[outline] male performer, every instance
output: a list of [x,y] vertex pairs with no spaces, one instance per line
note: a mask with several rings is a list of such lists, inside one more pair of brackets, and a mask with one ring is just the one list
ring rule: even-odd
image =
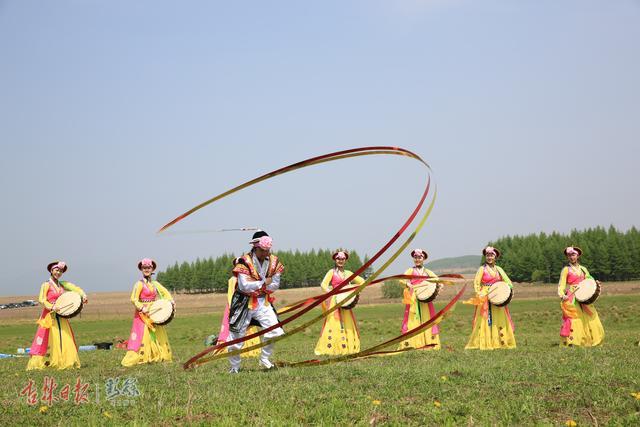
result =
[[[232,341],[245,336],[248,325],[254,318],[263,329],[277,324],[278,320],[275,311],[270,303],[270,295],[279,288],[281,272],[285,269],[276,256],[270,253],[272,245],[272,240],[265,231],[257,231],[250,242],[252,246],[252,251],[241,257],[241,261],[236,264],[233,271],[238,280],[236,289],[232,298],[229,315],[229,328]],[[259,360],[260,365],[266,369],[271,369],[275,367],[269,359],[273,351],[273,344],[268,344],[262,348]],[[231,366],[230,373],[238,373],[241,362],[240,355],[229,356]],[[279,327],[263,335],[263,339],[267,340],[284,334],[283,329]],[[242,349],[244,342],[228,346],[229,351]]]

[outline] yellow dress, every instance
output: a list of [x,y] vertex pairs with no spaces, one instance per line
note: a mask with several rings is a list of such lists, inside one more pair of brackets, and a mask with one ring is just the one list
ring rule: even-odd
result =
[[509,311],[508,306],[498,307],[489,303],[487,297],[490,284],[501,280],[507,283],[512,287],[512,283],[502,268],[496,266],[495,271],[482,265],[478,270],[474,280],[474,288],[477,296],[471,300],[476,307],[473,320],[472,329],[472,333],[465,349],[479,349],[483,350],[502,349],[509,349],[516,348],[516,342],[514,332],[515,328]]
[[131,296],[131,301],[137,309],[134,315],[133,323],[127,346],[127,351],[121,363],[123,366],[130,367],[134,365],[155,362],[172,361],[172,353],[166,331],[164,326],[153,324],[147,315],[140,311],[143,306],[149,306],[158,296],[163,299],[173,300],[169,291],[156,281],[138,281],[134,286]]
[[575,292],[577,284],[586,278],[593,279],[586,268],[583,266],[579,266],[579,272],[567,266],[561,272],[558,289],[558,295],[562,297],[567,294],[572,295],[569,300],[561,302],[561,308],[563,313],[562,324],[560,333],[561,339],[561,344],[567,346],[583,346],[587,347],[600,345],[603,342],[605,333],[594,304],[584,305],[576,301],[573,292]]
[[[357,323],[353,310],[341,309],[337,309],[330,314],[325,318],[320,337],[315,348],[315,355],[344,355],[358,353],[360,350],[360,341]],[[321,288],[328,293],[334,286],[338,286],[344,279],[352,275],[352,272],[345,270],[341,272],[333,268],[326,274],[321,284]],[[335,295],[328,300],[323,301],[323,312],[335,306]],[[364,280],[361,276],[356,276],[351,283],[358,285],[362,284]]]
[[[431,315],[436,313],[432,303],[427,303],[418,301],[412,288],[409,287],[410,280],[403,280],[405,287],[403,298],[403,304],[405,304],[405,316],[402,327],[402,334],[431,319]],[[440,333],[438,322],[417,335],[401,342],[398,348],[400,350],[406,348],[419,348],[434,344],[427,349],[439,350],[441,347],[439,334]],[[437,278],[436,274],[425,268],[419,271],[411,268],[403,273],[409,276],[413,275],[428,276]]]
[[57,315],[52,309],[56,299],[65,291],[78,292],[83,298],[86,296],[83,290],[70,282],[59,281],[60,287],[49,281],[42,284],[39,296],[39,302],[44,306],[43,311],[37,323],[38,327],[36,334],[30,349],[30,358],[26,370],[39,370],[48,367],[58,369],[79,368],[81,365],[73,332],[68,319]]

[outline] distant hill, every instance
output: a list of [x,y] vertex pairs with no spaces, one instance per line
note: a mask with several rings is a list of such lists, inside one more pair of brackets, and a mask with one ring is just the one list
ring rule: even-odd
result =
[[478,255],[467,255],[465,256],[455,257],[438,259],[427,263],[426,267],[437,273],[447,272],[458,273],[472,273],[476,272],[482,260],[482,256]]

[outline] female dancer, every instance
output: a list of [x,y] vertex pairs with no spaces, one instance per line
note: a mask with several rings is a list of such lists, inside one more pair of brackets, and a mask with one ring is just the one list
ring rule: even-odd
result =
[[138,269],[142,272],[143,276],[134,286],[131,296],[131,301],[136,309],[127,346],[127,351],[121,363],[124,366],[129,367],[139,364],[172,360],[172,353],[164,326],[154,324],[148,316],[150,304],[159,298],[170,300],[175,310],[175,303],[169,291],[151,277],[157,266],[155,261],[145,257],[138,264]]
[[[352,310],[340,308],[334,311],[325,318],[320,337],[315,348],[315,355],[343,355],[356,353],[360,351],[360,342],[359,333],[355,316]],[[331,290],[342,283],[345,279],[352,275],[352,272],[344,269],[345,264],[349,256],[348,252],[344,250],[337,250],[332,256],[336,266],[326,274],[321,284],[321,287],[325,293]],[[323,311],[327,311],[336,305],[335,296],[323,302]],[[351,282],[358,285],[363,283],[365,279],[357,275]]]
[[[562,317],[562,324],[560,334],[562,344],[568,346],[596,346],[602,343],[604,336],[604,330],[595,307],[591,304],[587,305],[577,302],[574,296],[578,284],[586,278],[593,279],[586,268],[579,263],[579,258],[582,254],[582,250],[578,247],[574,246],[565,248],[564,253],[570,264],[562,269],[558,289],[558,294],[561,299]],[[597,286],[600,286],[600,282],[596,280]]]
[[30,359],[27,366],[27,370],[41,369],[48,367],[60,369],[81,367],[73,331],[67,318],[58,316],[54,309],[55,301],[65,292],[78,292],[81,296],[85,305],[88,301],[86,295],[82,289],[72,283],[60,280],[61,276],[67,271],[67,263],[60,261],[55,261],[46,266],[51,276],[49,280],[41,285],[39,301],[44,307],[38,322],[38,328],[30,349]]
[[[405,307],[404,317],[402,325],[402,334],[412,329],[427,321],[436,313],[433,302],[422,302],[417,299],[413,286],[426,283],[424,278],[417,278],[403,281],[405,285],[403,300]],[[431,349],[440,349],[439,326],[436,324],[430,328],[419,334],[400,343],[399,349],[408,348],[421,348],[429,345]],[[425,276],[437,279],[437,275],[423,266],[424,262],[428,257],[427,251],[420,249],[414,249],[411,253],[414,263],[414,267],[405,271],[404,275],[413,276]],[[438,284],[438,288],[441,288],[442,284]]]
[[472,333],[465,349],[477,349],[486,350],[504,348],[516,348],[516,343],[514,332],[515,328],[508,308],[495,306],[488,301],[489,286],[499,281],[505,282],[512,288],[512,283],[503,269],[494,263],[500,256],[500,251],[488,245],[482,252],[485,258],[485,263],[478,269],[474,281],[474,287],[476,295],[472,302],[476,307],[472,325]]

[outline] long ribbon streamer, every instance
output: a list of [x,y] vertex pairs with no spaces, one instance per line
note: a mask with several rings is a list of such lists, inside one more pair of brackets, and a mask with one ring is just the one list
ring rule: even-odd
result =
[[[279,367],[294,367],[319,366],[334,363],[343,362],[346,360],[326,359],[311,359],[306,361],[294,362],[278,361],[274,364]],[[366,355],[358,357],[358,360],[368,358],[385,356],[396,355],[410,351],[431,349],[437,345],[435,344],[427,344],[420,347],[410,347],[394,350],[371,352]],[[348,361],[357,360],[355,359],[349,359]],[[331,363],[323,363],[329,361]]]
[[[212,352],[218,353],[223,348],[263,335],[292,321],[334,295],[343,287],[376,261],[404,232],[413,221],[422,207],[429,193],[431,180],[430,173],[431,169],[429,165],[416,154],[408,150],[397,147],[383,146],[350,149],[315,157],[289,165],[246,182],[222,193],[194,207],[163,226],[158,233],[162,232],[198,210],[214,202],[243,189],[279,175],[310,166],[336,160],[368,155],[398,155],[412,158],[420,162],[428,169],[426,186],[420,201],[408,219],[398,231],[372,258],[349,277],[331,291],[325,294],[323,299],[317,300],[302,309],[297,313],[283,321],[250,335],[213,346],[195,356],[185,363],[185,369],[205,362],[205,360],[199,361],[204,356]],[[388,261],[352,292],[353,297],[360,292],[398,257],[401,251],[405,249],[422,227],[430,214],[436,199],[435,195],[420,223],[401,247]],[[299,332],[311,324],[325,317],[335,310],[341,307],[343,303],[339,303],[320,316],[315,318],[285,335],[273,338],[251,347],[221,354],[217,354],[206,361],[213,360],[222,356],[227,357],[234,354],[239,354],[275,342]]]
[[[248,352],[289,337],[304,330],[311,325],[323,319],[342,307],[350,298],[357,295],[384,270],[406,249],[417,233],[423,226],[430,214],[435,203],[435,194],[418,226],[409,237],[385,263],[358,287],[350,288],[352,292],[349,297],[335,304],[320,315],[288,332],[287,334],[275,337],[252,346],[223,353],[220,350],[233,344],[251,339],[292,321],[296,319],[339,292],[342,288],[368,267],[372,261],[380,257],[399,237],[413,220],[429,192],[429,182],[420,202],[409,219],[395,236],[366,263],[355,272],[322,298],[315,301],[291,316],[277,324],[245,337],[219,344],[204,350],[184,363],[184,368],[188,369],[220,358]],[[206,355],[213,352],[212,356]]]
[[[437,321],[454,307],[456,303],[462,296],[467,288],[465,284],[462,289],[450,300],[448,304],[431,318],[405,333],[362,351],[358,353],[325,359],[313,359],[305,361],[292,363],[282,362],[278,366],[315,366],[324,365],[347,361],[351,361],[368,357],[378,354],[391,354],[397,351],[380,352],[381,349],[403,341],[417,335]],[[422,349],[423,347],[417,348]]]
[[384,154],[405,156],[413,158],[421,162],[430,170],[430,166],[416,154],[408,150],[397,147],[383,146],[375,146],[371,147],[365,147],[346,150],[331,153],[315,157],[298,162],[273,171],[239,185],[216,196],[200,204],[180,215],[160,228],[159,233],[163,232],[180,221],[206,206],[241,190],[271,178],[306,167],[331,161],[353,157],[368,155]]
[[222,232],[239,231],[258,231],[262,229],[255,227],[241,227],[239,228],[227,228],[211,230],[194,230],[178,231],[168,232],[164,234],[166,235],[190,234],[218,233]]

